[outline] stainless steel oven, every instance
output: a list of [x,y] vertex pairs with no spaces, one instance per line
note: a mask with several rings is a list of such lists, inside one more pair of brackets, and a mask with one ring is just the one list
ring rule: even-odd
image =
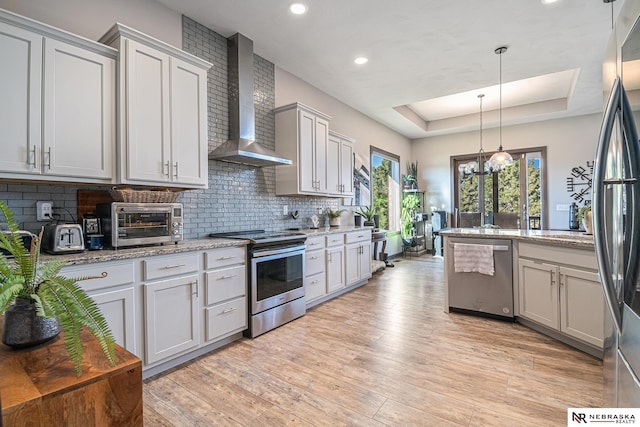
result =
[[246,239],[250,242],[248,246],[248,262],[250,266],[248,274],[249,292],[249,327],[244,334],[253,338],[292,320],[302,316],[306,313],[305,290],[304,282],[305,274],[305,245],[306,235],[298,233],[266,233],[262,230],[244,232],[216,233],[209,235],[213,237],[220,237]]
[[293,244],[293,246],[256,248],[250,250],[251,263],[250,282],[251,309],[250,330],[247,335],[254,337],[305,314],[306,310],[304,281],[305,271],[304,263],[305,245]]

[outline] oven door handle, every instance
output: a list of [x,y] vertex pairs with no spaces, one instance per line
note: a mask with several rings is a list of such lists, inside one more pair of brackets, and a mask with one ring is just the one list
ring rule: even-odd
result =
[[297,246],[281,248],[263,249],[250,251],[253,258],[258,258],[275,255],[282,255],[287,254],[292,252],[303,251],[305,250],[305,245],[297,245]]

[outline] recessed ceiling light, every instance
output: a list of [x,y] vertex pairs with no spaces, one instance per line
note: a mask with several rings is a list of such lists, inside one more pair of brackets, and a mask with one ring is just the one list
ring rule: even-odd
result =
[[559,0],[541,0],[542,4],[551,4],[556,2]]
[[300,15],[306,13],[307,9],[306,5],[305,5],[301,3],[294,3],[290,5],[289,9],[293,14]]
[[368,62],[368,58],[364,57],[358,57],[354,59],[355,64],[362,65],[367,63]]

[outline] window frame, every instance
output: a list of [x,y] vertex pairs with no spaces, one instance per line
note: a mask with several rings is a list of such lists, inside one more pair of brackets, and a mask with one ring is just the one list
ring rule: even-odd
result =
[[[373,207],[374,199],[374,173],[373,158],[374,154],[391,161],[397,162],[398,166],[398,184],[401,188],[401,179],[402,175],[400,169],[400,156],[372,145],[370,145],[369,162],[370,160],[371,189],[371,197],[370,206]],[[399,189],[395,203],[397,207],[395,214],[399,221],[400,215],[401,193],[400,187]],[[396,234],[400,234],[400,225],[398,222],[397,226],[397,230],[388,230],[388,237]]]
[[[548,229],[549,219],[549,211],[547,195],[547,146],[539,146],[508,150],[508,152],[515,158],[526,159],[526,154],[539,152],[541,161],[540,167],[541,185],[541,190],[540,200],[542,205],[540,219],[540,229]],[[451,184],[452,216],[457,226],[457,218],[455,213],[459,211],[460,206],[459,193],[459,175],[458,164],[470,161],[476,161],[478,158],[478,153],[450,156]],[[520,176],[527,176],[526,171],[526,162],[520,162]],[[526,190],[521,188],[521,200],[527,200]],[[495,152],[485,152],[487,162]],[[495,193],[496,189],[494,185],[494,204],[497,203],[497,198]],[[484,192],[484,185],[481,185],[481,192]],[[479,181],[483,183],[483,178],[481,175]]]

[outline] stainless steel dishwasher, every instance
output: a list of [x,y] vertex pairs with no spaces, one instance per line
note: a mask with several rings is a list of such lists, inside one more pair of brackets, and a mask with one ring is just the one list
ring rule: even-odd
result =
[[[498,317],[513,321],[514,317],[513,286],[513,274],[512,241],[503,239],[467,238],[449,238],[445,253],[445,264],[447,269],[449,310],[488,315],[490,317]],[[454,253],[454,243],[486,245],[493,245],[494,269],[494,276],[473,272],[455,272]]]

